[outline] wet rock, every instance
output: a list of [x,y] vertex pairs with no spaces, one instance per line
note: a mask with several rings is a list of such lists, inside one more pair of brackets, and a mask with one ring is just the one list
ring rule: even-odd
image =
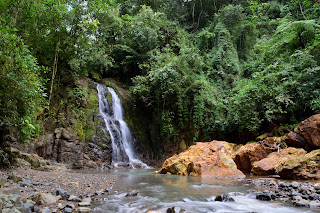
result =
[[167,159],[164,163],[161,170],[156,173],[163,174],[171,174],[189,176],[201,176],[224,177],[237,177],[241,178],[246,177],[237,167],[231,156],[236,145],[231,143],[220,141],[214,141],[207,143],[199,142],[195,145],[192,146],[186,151]]
[[214,201],[225,202],[234,202],[234,199],[228,195],[224,194],[217,196]]
[[310,147],[315,149],[320,148],[320,114],[316,114],[303,121],[299,124],[298,124],[297,128],[300,134],[306,141],[309,145]]
[[137,196],[138,195],[138,191],[134,190],[132,191],[125,196],[127,197],[132,196],[130,197],[134,196]]
[[309,201],[302,198],[300,199],[296,199],[292,201],[293,205],[297,206],[298,207],[309,207],[310,206]]
[[69,193],[64,190],[61,188],[57,188],[56,191],[56,195],[60,195],[61,196],[63,200],[68,200],[69,196],[70,197]]
[[317,209],[320,208],[320,201],[318,200],[314,200],[309,203],[309,207],[314,209],[317,208]]
[[182,213],[186,211],[184,210],[179,207],[170,207],[172,208],[168,208],[166,211],[166,213]]
[[252,169],[252,165],[255,161],[259,161],[267,157],[272,151],[272,149],[266,147],[260,144],[256,143],[250,143],[252,144],[247,144],[243,146],[232,155],[233,157],[234,162],[237,164],[237,168],[243,172],[244,173],[250,173],[251,169]]
[[272,192],[267,190],[263,192],[261,192],[256,194],[256,199],[266,201],[274,200],[276,197],[274,193],[275,192]]

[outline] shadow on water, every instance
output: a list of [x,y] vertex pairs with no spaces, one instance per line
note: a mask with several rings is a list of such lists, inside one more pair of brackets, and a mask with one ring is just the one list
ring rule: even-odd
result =
[[[112,192],[106,195],[103,195],[93,202],[93,212],[131,212],[135,213],[152,211],[157,212],[167,212],[168,208],[174,207],[177,213],[182,209],[186,212],[257,212],[268,213],[273,212],[282,213],[320,212],[319,210],[308,209],[304,208],[295,208],[280,202],[260,201],[254,199],[254,195],[247,194],[249,189],[262,190],[266,188],[259,188],[245,184],[242,180],[223,179],[224,180],[207,177],[189,177],[170,175],[153,174],[152,170],[134,169],[136,170],[120,169],[108,171],[106,172],[118,176],[118,181],[114,186]],[[231,192],[239,192],[240,196],[231,196],[236,202],[220,202],[214,201],[215,196]],[[134,190],[139,193],[135,196],[126,196]]]

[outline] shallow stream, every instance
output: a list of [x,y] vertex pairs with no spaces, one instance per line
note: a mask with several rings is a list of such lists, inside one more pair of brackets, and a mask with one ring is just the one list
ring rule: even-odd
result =
[[[136,213],[152,211],[159,212],[167,212],[168,208],[175,207],[176,211],[180,208],[188,212],[240,212],[283,213],[320,212],[319,210],[293,207],[279,202],[262,201],[256,200],[254,195],[248,194],[248,190],[266,190],[262,188],[245,184],[242,180],[218,180],[213,178],[203,177],[189,177],[170,175],[153,174],[151,170],[133,170],[119,169],[107,171],[108,173],[118,176],[119,180],[114,186],[111,193],[100,196],[97,200],[92,203],[94,207],[92,211],[101,212],[118,212],[122,213],[131,212]],[[214,201],[215,196],[232,192],[240,192],[246,195],[232,196],[235,202],[220,202]],[[134,190],[138,191],[138,196],[125,196]]]

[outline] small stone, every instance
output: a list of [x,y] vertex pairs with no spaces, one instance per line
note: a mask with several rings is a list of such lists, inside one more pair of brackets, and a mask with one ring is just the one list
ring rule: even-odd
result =
[[24,203],[23,206],[25,209],[30,209],[31,212],[35,211],[34,210],[34,204],[30,203]]
[[132,191],[126,195],[126,197],[131,196],[137,196],[138,192],[139,191],[134,190]]
[[51,213],[51,210],[47,208],[43,208],[45,209],[42,209],[38,212],[41,213]]
[[78,206],[82,207],[86,207],[91,205],[91,203],[89,202],[82,202],[78,203]]
[[78,212],[89,212],[91,209],[87,207],[79,207],[75,210]]
[[70,208],[66,207],[68,208],[64,208],[63,212],[66,213],[72,213],[72,208]]
[[291,183],[291,184],[293,188],[297,189],[300,185],[298,182],[294,181]]
[[56,195],[60,195],[61,196],[63,200],[68,200],[69,196],[70,197],[69,193],[68,193],[64,190],[61,188],[57,188],[56,191]]
[[32,181],[30,179],[22,178],[22,182],[28,184],[32,184]]
[[89,202],[89,204],[92,200],[91,197],[86,197],[88,198],[85,198],[81,201],[84,202]]
[[215,201],[224,202],[234,202],[234,199],[228,195],[224,194],[220,195],[215,198]]
[[309,207],[309,201],[308,201],[304,199],[299,199],[301,200],[294,200],[293,203],[295,206],[304,207]]
[[297,191],[293,190],[292,190],[291,194],[292,198],[294,196],[299,196],[300,195]]
[[68,201],[79,202],[81,202],[81,199],[79,197],[72,195],[68,198]]
[[66,204],[65,208],[68,208],[75,209],[75,205],[73,204],[67,203],[69,204]]
[[319,196],[320,198],[319,194],[314,193],[310,195],[309,194],[309,199],[312,200],[319,200]]
[[275,199],[275,197],[274,193],[269,191],[264,191],[266,192],[258,193],[256,195],[256,199],[265,201],[269,201]]

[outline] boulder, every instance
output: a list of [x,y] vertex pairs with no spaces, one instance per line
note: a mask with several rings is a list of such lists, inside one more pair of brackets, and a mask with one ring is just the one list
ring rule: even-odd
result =
[[301,136],[304,138],[311,148],[315,149],[320,148],[320,114],[316,114],[303,121],[299,124],[298,124],[297,128]]
[[302,148],[308,149],[307,147],[308,145],[304,139],[303,137],[296,133],[292,131],[290,131],[286,139],[285,138],[285,142],[289,147]]
[[272,175],[276,174],[276,167],[283,161],[298,158],[305,155],[306,151],[302,149],[299,149],[290,147],[285,149],[280,149],[279,153],[277,152],[273,152],[268,155],[268,157],[263,159],[259,161],[254,162],[253,165],[251,172],[256,175]]
[[242,178],[246,176],[239,170],[238,170],[236,165],[232,158],[233,151],[236,144],[234,144],[222,141],[213,141],[208,143],[202,142],[198,142],[197,144],[190,147],[186,151],[168,158],[164,163],[160,171],[156,172],[162,174],[171,174],[187,176],[201,176],[224,177],[238,177]]
[[236,164],[238,169],[242,171],[244,173],[250,173],[251,169],[252,169],[252,165],[255,161],[259,161],[262,159],[267,157],[272,151],[271,149],[264,146],[260,144],[254,143],[250,143],[252,144],[247,144],[243,146],[237,151],[233,154],[233,159]]
[[307,154],[303,155],[297,155],[291,158],[282,159],[280,163],[276,166],[275,170],[278,175],[282,178],[289,179],[301,179],[308,180],[312,179],[315,180],[319,180],[320,178],[320,148],[319,150],[315,150]]

